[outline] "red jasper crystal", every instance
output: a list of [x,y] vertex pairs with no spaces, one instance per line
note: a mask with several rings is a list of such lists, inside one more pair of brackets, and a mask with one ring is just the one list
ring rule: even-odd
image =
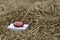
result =
[[13,23],[15,27],[23,27],[24,23],[25,22],[20,21],[22,22],[17,21],[19,22],[15,22]]

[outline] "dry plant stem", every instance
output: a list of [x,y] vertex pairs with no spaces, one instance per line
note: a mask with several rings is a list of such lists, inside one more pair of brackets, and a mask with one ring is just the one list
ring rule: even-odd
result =
[[[38,30],[36,30],[40,28],[41,27],[37,27],[34,31],[32,31],[33,29],[31,31],[31,33],[34,33],[32,34],[37,33]],[[42,32],[53,37],[52,35],[43,31]],[[39,10],[40,10],[36,5],[36,9],[39,14]],[[42,22],[40,26],[42,26],[43,23],[45,19],[47,19],[46,17]],[[41,10],[42,12],[44,11],[42,10]],[[55,17],[55,19],[56,19],[56,18]]]
[[25,19],[27,15],[30,10],[30,7],[26,9],[29,9],[22,19],[23,22],[24,20]]
[[[34,31],[32,31],[34,28],[31,30],[31,34],[33,32],[34,34],[35,31],[38,32],[36,31],[39,27],[36,28],[35,26],[36,29]],[[35,9],[37,10],[38,14],[39,13],[37,5]],[[45,19],[45,17],[43,21],[42,21],[40,26],[42,26],[43,23]],[[42,12],[43,12],[43,11],[42,10]]]
[[[27,8],[28,10],[24,17],[23,16],[22,20],[23,22],[26,17],[31,8],[34,8],[32,7],[36,4],[34,3],[31,7]],[[37,5],[36,7],[37,12],[38,10]],[[32,22],[32,18],[31,21],[29,24],[33,23]],[[39,13],[39,12],[38,11],[38,13]]]
[[[23,16],[22,20],[23,22],[26,17],[28,13],[33,6],[33,4],[31,7],[27,8],[28,10],[24,17]],[[32,17],[31,20],[29,24],[33,23],[32,22]]]
[[33,21],[32,17],[31,20],[29,24],[30,25]]
[[[37,28],[36,27],[29,31],[34,34],[34,32],[37,32],[36,30],[41,27],[45,19],[41,22],[41,25],[38,27]],[[34,31],[32,31],[34,29]],[[35,29],[36,28],[36,29]]]
[[3,10],[6,10],[6,6],[3,4],[0,5],[1,6],[5,9]]
[[[42,25],[44,22],[45,19],[41,23],[40,27],[37,27],[37,28],[35,27],[36,29],[33,28],[32,30],[29,31],[31,32],[31,35],[32,33],[35,35],[39,30],[38,30]],[[51,37],[54,38],[51,34],[48,33],[43,31],[41,31],[43,33],[51,36]],[[34,30],[33,29],[34,29]],[[33,30],[33,31],[32,31]]]

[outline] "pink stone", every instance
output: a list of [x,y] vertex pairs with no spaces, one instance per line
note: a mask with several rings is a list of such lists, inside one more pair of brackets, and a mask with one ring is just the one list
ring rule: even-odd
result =
[[19,20],[18,22],[14,22],[13,25],[16,27],[23,27],[24,23],[23,21],[20,22]]

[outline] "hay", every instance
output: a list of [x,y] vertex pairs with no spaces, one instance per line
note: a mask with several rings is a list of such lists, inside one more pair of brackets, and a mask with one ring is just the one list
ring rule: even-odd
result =
[[[0,6],[1,4],[0,8],[1,6],[0,11],[0,40],[59,40],[60,38],[59,33],[60,35],[60,17],[59,19],[60,15],[60,13],[59,9],[60,11],[59,7],[60,9],[59,1],[51,0],[12,0],[14,1],[10,0],[5,1],[7,0],[0,0]],[[23,20],[24,20],[25,23],[30,23],[30,27],[27,29],[23,31],[16,32],[10,31],[12,30],[7,29],[7,26],[12,22],[20,20],[18,21]],[[24,16],[25,15],[27,16]]]

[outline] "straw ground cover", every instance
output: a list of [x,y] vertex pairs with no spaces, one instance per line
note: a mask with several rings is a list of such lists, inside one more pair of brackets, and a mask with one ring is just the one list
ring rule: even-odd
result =
[[[60,40],[60,17],[59,19],[60,15],[60,1],[58,0],[12,0],[14,1],[10,0],[0,0],[0,40]],[[25,23],[30,23],[30,27],[27,29],[22,31],[16,32],[10,31],[12,30],[7,29],[7,26],[11,23],[15,21],[18,21],[23,20],[22,19],[24,20],[24,24]],[[27,14],[26,17],[24,19],[23,18],[24,16],[27,12]]]

